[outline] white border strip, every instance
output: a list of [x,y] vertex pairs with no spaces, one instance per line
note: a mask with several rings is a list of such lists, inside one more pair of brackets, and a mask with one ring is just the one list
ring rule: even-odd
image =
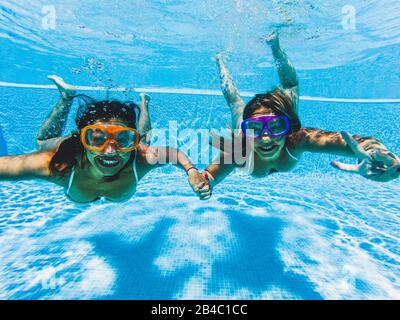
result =
[[[156,93],[177,94],[200,95],[206,95],[221,96],[223,92],[216,90],[201,89],[181,88],[170,88],[166,87],[158,88],[124,88],[120,87],[116,88],[81,86],[74,86],[81,91],[101,91],[120,92],[131,91],[147,93]],[[400,99],[358,99],[336,98],[301,96],[300,99],[306,101],[334,102],[345,103],[400,103]],[[35,89],[57,89],[56,85],[48,85],[26,84],[3,82],[0,81],[0,87],[28,88]],[[252,97],[257,93],[249,92],[241,92],[241,96]]]

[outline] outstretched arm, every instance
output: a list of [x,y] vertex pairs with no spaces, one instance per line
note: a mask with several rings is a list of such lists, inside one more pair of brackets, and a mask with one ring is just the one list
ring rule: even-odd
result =
[[211,163],[203,172],[203,176],[204,176],[209,180],[212,187],[219,183],[223,180],[235,169],[236,165],[231,163],[232,164],[224,163],[223,160],[223,153],[221,152],[220,156]]
[[211,132],[209,143],[212,146],[220,150],[218,157],[214,159],[212,163],[204,170],[203,175],[209,180],[212,187],[221,182],[226,177],[236,168],[241,167],[245,167],[249,159],[247,154],[248,146],[245,142],[249,142],[241,135],[233,135],[229,138],[221,136],[215,132]]
[[[355,157],[357,156],[348,144],[343,136],[343,133],[327,131],[315,128],[303,128],[296,134],[297,140],[296,144],[301,144],[302,151],[333,154],[350,157]],[[376,137],[365,137],[354,135],[353,137],[358,144],[366,151],[377,150],[388,150]]]
[[400,158],[395,155],[386,148],[384,144],[374,137],[364,137],[356,135],[352,136],[346,132],[331,132],[318,129],[308,128],[302,128],[295,136],[294,141],[297,135],[297,140],[293,143],[300,145],[300,150],[305,151],[334,154],[338,155],[358,158],[358,165],[343,164],[338,162],[332,162],[332,165],[336,168],[343,171],[360,174],[369,179],[382,182],[394,179],[400,176]]
[[209,199],[211,195],[211,189],[208,180],[204,178],[201,174],[185,154],[181,151],[175,148],[169,147],[146,147],[146,160],[148,164],[155,166],[170,163],[184,169],[188,176],[188,181],[192,188],[195,193],[203,200]]
[[0,180],[20,180],[35,179],[39,178],[43,179],[47,179],[50,177],[50,173],[49,164],[54,154],[53,152],[42,151],[44,152],[37,152],[30,154],[14,156],[10,156],[0,157]]

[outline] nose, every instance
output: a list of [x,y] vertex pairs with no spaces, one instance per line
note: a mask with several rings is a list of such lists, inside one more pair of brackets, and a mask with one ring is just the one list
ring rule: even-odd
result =
[[269,133],[264,132],[261,138],[263,142],[268,142],[272,140],[271,137],[267,134]]
[[115,142],[113,141],[109,141],[111,142],[108,142],[104,150],[104,154],[116,154],[117,152],[117,146]]

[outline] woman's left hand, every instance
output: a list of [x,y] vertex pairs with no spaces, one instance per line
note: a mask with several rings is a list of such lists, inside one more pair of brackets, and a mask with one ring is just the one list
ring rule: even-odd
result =
[[377,148],[366,151],[348,132],[342,132],[342,136],[343,138],[359,160],[359,163],[355,165],[339,163],[335,161],[331,163],[333,167],[346,172],[359,174],[368,179],[381,182],[386,182],[398,178],[400,175],[400,159],[388,150]]
[[211,187],[209,182],[198,170],[194,169],[188,171],[188,180],[194,192],[198,195],[201,200],[208,200],[211,196]]

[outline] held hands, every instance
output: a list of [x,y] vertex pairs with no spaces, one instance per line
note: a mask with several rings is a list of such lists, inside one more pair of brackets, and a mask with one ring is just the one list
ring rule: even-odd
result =
[[192,188],[195,193],[199,196],[200,200],[208,200],[211,196],[211,187],[208,179],[205,178],[197,169],[193,168],[194,169],[189,169],[188,174],[188,181]]
[[368,179],[381,182],[386,182],[398,178],[400,175],[400,159],[388,150],[376,148],[368,151],[364,150],[360,144],[347,132],[342,132],[342,136],[359,160],[359,164],[353,165],[340,163],[335,161],[331,163],[333,167],[346,172],[359,174]]

